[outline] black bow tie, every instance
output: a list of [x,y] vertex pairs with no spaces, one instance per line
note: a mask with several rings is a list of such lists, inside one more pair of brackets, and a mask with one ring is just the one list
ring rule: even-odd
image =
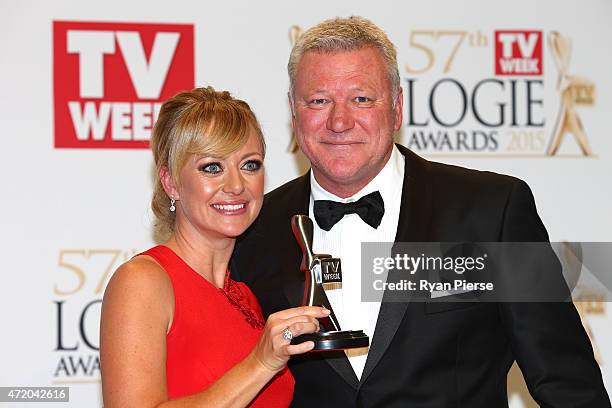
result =
[[328,231],[347,214],[357,213],[361,219],[373,228],[377,228],[380,224],[384,213],[384,203],[380,193],[376,191],[361,198],[355,202],[345,203],[327,200],[316,200],[314,203],[314,215],[319,227],[326,231]]

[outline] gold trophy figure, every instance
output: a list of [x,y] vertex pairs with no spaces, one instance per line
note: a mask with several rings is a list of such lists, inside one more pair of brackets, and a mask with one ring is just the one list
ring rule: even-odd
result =
[[567,74],[571,55],[571,44],[569,40],[556,31],[552,31],[548,38],[552,53],[559,72],[559,75],[557,87],[561,95],[560,107],[552,138],[547,150],[547,155],[552,156],[556,154],[567,132],[573,135],[580,148],[584,156],[591,156],[592,152],[589,145],[587,137],[576,109],[576,105],[593,105],[595,97],[595,86],[592,81]]
[[290,344],[299,344],[305,341],[313,341],[315,344],[314,351],[351,349],[369,346],[369,337],[361,330],[342,330],[331,305],[325,293],[323,286],[323,275],[326,270],[340,270],[340,259],[326,254],[314,254],[312,250],[313,234],[313,222],[307,215],[294,215],[291,220],[291,227],[298,244],[302,250],[303,256],[300,268],[305,274],[304,294],[302,304],[304,306],[322,306],[330,310],[329,316],[320,320],[320,331],[301,335],[292,339]]

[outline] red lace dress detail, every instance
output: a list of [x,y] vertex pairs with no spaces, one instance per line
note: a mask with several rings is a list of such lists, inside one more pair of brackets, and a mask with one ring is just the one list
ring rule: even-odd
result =
[[265,322],[261,316],[261,313],[258,314],[254,312],[249,302],[243,294],[237,282],[231,279],[229,270],[228,272],[227,270],[224,287],[222,291],[227,298],[245,317],[247,322],[253,327],[260,330],[264,329]]
[[[196,393],[208,387],[249,354],[260,337],[265,323],[258,303],[254,295],[244,283],[233,281],[227,273],[223,289],[216,287],[196,272],[170,249],[164,246],[157,246],[143,253],[155,259],[164,269],[170,278],[173,286],[175,305],[172,325],[166,337],[166,374],[169,400]],[[250,407],[287,407],[292,399],[294,380],[287,368],[271,380],[252,402]]]

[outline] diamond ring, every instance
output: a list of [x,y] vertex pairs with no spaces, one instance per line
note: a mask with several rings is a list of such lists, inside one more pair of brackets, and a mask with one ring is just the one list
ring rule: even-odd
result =
[[282,337],[286,340],[291,341],[293,338],[293,333],[290,331],[288,327],[284,329],[282,333]]

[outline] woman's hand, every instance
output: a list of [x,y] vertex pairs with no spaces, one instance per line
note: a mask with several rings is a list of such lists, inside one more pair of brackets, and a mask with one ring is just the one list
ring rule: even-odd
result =
[[319,330],[319,322],[317,318],[327,317],[331,311],[322,307],[310,306],[303,306],[284,310],[278,312],[270,315],[265,326],[261,337],[252,352],[253,357],[262,365],[269,370],[276,373],[282,370],[285,366],[291,355],[300,354],[307,352],[313,349],[314,345],[313,341],[307,341],[297,345],[291,345],[290,340],[284,337],[283,333],[287,330],[291,332],[293,338],[302,334],[315,332]]

